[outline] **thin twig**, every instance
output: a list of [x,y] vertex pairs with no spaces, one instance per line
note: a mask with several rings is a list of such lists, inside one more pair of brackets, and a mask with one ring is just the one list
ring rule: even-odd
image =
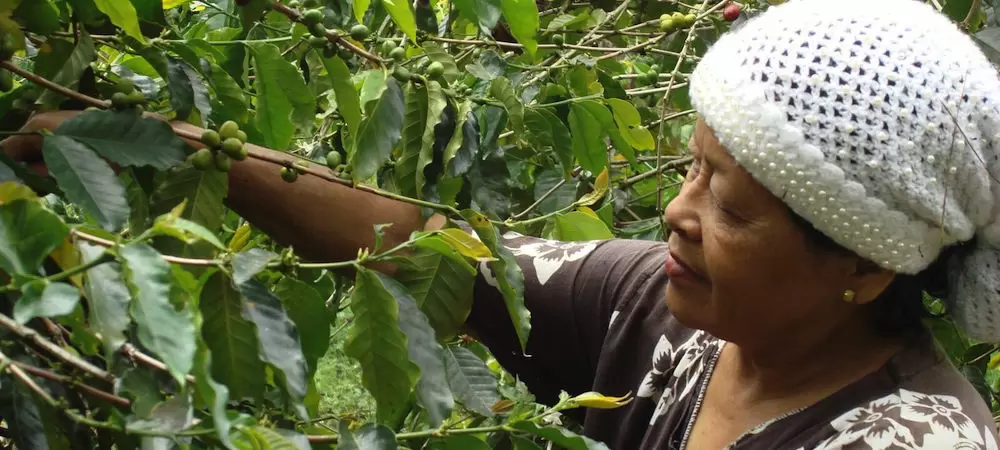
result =
[[[132,360],[161,371],[165,372],[169,372],[169,368],[162,362],[142,352],[129,343],[124,343],[120,349],[120,352],[128,358]],[[186,375],[186,381],[190,383],[195,383],[196,381],[195,377],[191,375]]]
[[[169,262],[182,265],[197,266],[217,266],[223,264],[222,260],[186,258],[167,255],[160,255],[163,259]],[[118,245],[113,241],[108,240],[84,232],[74,228],[71,233],[80,239],[106,247],[112,247]]]
[[57,374],[47,370],[33,366],[17,361],[10,361],[19,367],[29,374],[52,381],[69,385],[84,394],[116,405],[121,408],[127,409],[131,406],[129,400],[119,396],[109,393],[63,375]]
[[115,382],[115,377],[109,373],[86,361],[68,352],[62,348],[41,336],[33,329],[21,325],[5,314],[0,314],[0,325],[12,332],[20,338],[30,342],[43,349],[50,354],[60,360],[86,373],[109,383]]

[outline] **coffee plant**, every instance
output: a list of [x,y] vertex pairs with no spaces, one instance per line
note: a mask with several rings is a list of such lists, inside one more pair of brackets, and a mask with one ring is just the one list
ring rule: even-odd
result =
[[[496,363],[487,349],[462,332],[478,267],[492,267],[511,320],[523,347],[532,329],[520,272],[497,240],[506,230],[569,241],[616,237],[663,240],[662,208],[676,194],[688,161],[684,149],[695,119],[686,91],[687,76],[714,39],[779,0],[557,0],[0,0],[0,133],[41,138],[44,175],[6,155],[0,156],[0,419],[0,442],[8,448],[276,448],[604,449],[605,445],[580,435],[573,410],[620,407],[631,399],[575,392],[543,405]],[[227,207],[229,169],[249,159],[271,164],[273,176],[291,184],[312,177],[417,205],[453,219],[442,231],[413,233],[402,245],[362,249],[352,261],[308,261]],[[362,384],[376,402],[373,417],[321,411],[316,369],[338,333],[348,334],[343,351],[360,365]],[[949,355],[998,411],[1000,350],[962,337],[946,315],[928,322]],[[1000,62],[1000,28],[993,0],[931,0]],[[55,129],[31,130],[23,125],[36,113],[77,110]],[[371,267],[387,261],[400,268],[391,277]],[[477,230],[478,240],[461,230],[459,221]],[[928,307],[940,309],[940,301],[927,297]],[[380,237],[388,223],[370,230]]]

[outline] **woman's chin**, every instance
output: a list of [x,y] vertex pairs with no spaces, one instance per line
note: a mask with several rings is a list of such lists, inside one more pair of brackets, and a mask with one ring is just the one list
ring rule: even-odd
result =
[[712,327],[710,301],[707,294],[690,292],[686,289],[680,288],[668,282],[665,295],[665,301],[668,309],[673,316],[683,325],[689,328],[696,329],[707,329]]

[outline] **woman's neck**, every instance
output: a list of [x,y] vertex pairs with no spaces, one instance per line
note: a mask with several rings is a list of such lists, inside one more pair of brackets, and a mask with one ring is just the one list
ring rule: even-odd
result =
[[730,343],[727,350],[732,374],[744,388],[747,401],[766,401],[811,393],[832,393],[874,371],[883,365],[903,347],[902,340],[882,336],[874,331],[867,320],[848,320],[839,326],[823,330],[808,326],[761,342],[743,343]]

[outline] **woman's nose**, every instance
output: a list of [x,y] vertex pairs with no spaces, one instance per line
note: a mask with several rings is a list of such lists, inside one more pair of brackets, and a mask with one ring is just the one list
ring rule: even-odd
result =
[[700,218],[697,206],[700,187],[698,182],[694,180],[683,184],[677,196],[667,204],[664,214],[664,220],[671,232],[678,234],[685,239],[698,242],[702,238]]

